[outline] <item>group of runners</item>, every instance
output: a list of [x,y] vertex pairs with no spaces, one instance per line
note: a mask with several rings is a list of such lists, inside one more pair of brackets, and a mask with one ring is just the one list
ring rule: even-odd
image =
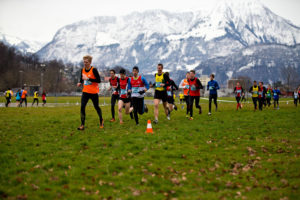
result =
[[[25,107],[27,107],[27,101],[28,93],[27,91],[23,86],[22,89],[18,89],[15,96],[16,96],[16,106],[21,108],[24,102]],[[4,94],[6,98],[6,101],[5,106],[8,107],[10,106],[11,100],[13,96],[13,92],[9,87],[8,89]],[[38,91],[35,91],[33,97],[32,107],[36,101],[36,105],[38,106],[39,100],[39,95]],[[43,91],[42,95],[43,107],[46,103],[46,95],[45,91]]]
[[[163,64],[157,64],[157,73],[155,73],[155,83],[149,84],[145,77],[139,75],[139,69],[136,65],[132,69],[132,77],[129,77],[124,69],[119,70],[120,77],[116,77],[116,70],[110,70],[110,80],[109,78],[110,87],[107,89],[112,92],[111,101],[111,118],[110,122],[116,122],[115,111],[115,105],[118,104],[118,116],[120,124],[124,124],[122,110],[125,109],[125,114],[129,114],[131,118],[135,120],[136,125],[139,125],[139,115],[143,115],[148,109],[145,103],[144,98],[147,91],[151,88],[155,89],[154,96],[154,118],[153,123],[158,124],[159,108],[159,104],[162,103],[166,117],[170,121],[173,110],[177,110],[175,103],[175,91],[180,89],[184,92],[180,94],[180,102],[186,104],[186,116],[189,120],[193,120],[194,108],[194,104],[199,114],[202,114],[202,109],[200,103],[200,90],[204,89],[199,79],[195,75],[194,69],[186,73],[186,77],[181,82],[178,87],[170,77],[168,72],[163,72]],[[77,84],[78,87],[82,87],[81,106],[80,114],[81,118],[81,124],[77,130],[84,130],[86,114],[85,109],[89,99],[91,99],[99,117],[100,128],[104,128],[104,121],[102,115],[102,111],[99,105],[99,84],[101,80],[97,69],[92,66],[92,57],[88,55],[83,57],[84,66],[81,71],[79,82]],[[274,102],[274,108],[279,109],[279,100],[280,90],[277,88],[272,89],[270,84],[266,89],[260,81],[258,85],[255,80],[249,91],[252,95],[255,112],[258,106],[259,110],[263,110],[263,106],[270,106],[272,97]],[[220,88],[218,82],[214,80],[215,76],[211,73],[210,80],[207,84],[206,88],[209,92],[209,110],[208,115],[212,114],[212,102],[215,106],[215,112],[218,108],[217,98],[218,94],[217,92]],[[237,82],[233,92],[235,93],[237,104],[236,110],[242,109],[242,100],[246,101],[244,88]],[[16,98],[19,107],[24,101],[27,108],[27,91],[23,88],[17,91]],[[10,89],[5,93],[7,100],[6,107],[10,103],[13,93]],[[296,106],[300,96],[300,88],[294,92],[294,102]],[[32,105],[36,102],[38,103],[38,92],[34,92],[34,99]],[[43,106],[46,102],[46,92],[42,93]]]
[[[149,84],[145,77],[139,75],[139,69],[136,65],[132,69],[132,77],[128,77],[124,69],[119,70],[120,78],[116,76],[115,70],[110,70],[110,77],[109,82],[111,86],[107,89],[112,92],[111,101],[111,111],[112,117],[110,122],[115,122],[115,105],[118,101],[118,113],[120,124],[123,124],[122,109],[125,109],[125,113],[130,115],[132,119],[134,118],[137,126],[139,123],[139,115],[143,115],[148,109],[144,100],[145,94],[150,88],[154,88],[154,118],[153,123],[158,124],[159,108],[159,104],[162,102],[165,114],[168,120],[170,120],[172,111],[177,110],[177,106],[175,104],[174,91],[182,88],[184,93],[184,97],[186,104],[186,112],[188,120],[193,120],[193,102],[201,115],[202,109],[199,104],[200,98],[200,91],[203,87],[199,79],[195,75],[195,71],[192,70],[186,74],[186,78],[182,81],[179,88],[170,77],[168,72],[163,73],[163,64],[157,64],[157,73],[155,73],[155,81],[153,84]],[[84,66],[81,72],[79,83],[76,85],[79,87],[83,87],[81,101],[81,125],[77,130],[84,130],[85,126],[85,108],[89,99],[91,99],[99,117],[100,128],[104,128],[104,122],[101,109],[98,104],[98,97],[99,89],[98,85],[101,81],[97,68],[91,67],[92,57],[88,55],[83,57]],[[211,105],[213,100],[217,111],[217,90],[220,88],[218,83],[214,79],[214,74],[210,74],[210,80],[207,85],[207,90],[209,90],[209,115],[211,115]]]
[[[250,87],[249,92],[252,93],[252,99],[254,106],[254,111],[258,110],[257,109],[257,105],[258,103],[258,108],[261,112],[264,109],[262,108],[267,106],[270,107],[272,99],[273,97],[273,101],[274,109],[279,109],[279,99],[281,94],[280,90],[276,87],[272,88],[270,84],[269,83],[267,88],[263,87],[263,82],[259,82],[258,86],[256,81],[254,81],[252,86]],[[245,96],[245,92],[243,88],[238,81],[234,89],[235,96],[236,94],[237,108],[235,109],[242,109],[242,105],[241,101],[244,99],[246,102]],[[297,106],[298,100],[300,103],[300,86],[297,91],[297,89],[296,89],[293,94],[294,100],[294,105]]]

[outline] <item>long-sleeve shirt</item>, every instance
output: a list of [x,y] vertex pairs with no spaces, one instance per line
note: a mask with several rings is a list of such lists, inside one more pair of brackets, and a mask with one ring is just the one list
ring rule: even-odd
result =
[[209,90],[209,94],[217,94],[217,90],[220,89],[218,82],[214,80],[212,80],[208,82],[207,86],[207,90]]
[[[91,82],[101,83],[101,80],[97,69],[93,67],[93,73],[95,77],[95,79],[89,79],[91,78],[87,79]],[[81,70],[79,82],[82,83],[83,83],[82,74],[82,70]],[[92,69],[88,70],[85,71],[88,72]]]
[[167,90],[168,96],[173,96],[173,92],[174,90],[178,90],[178,87],[172,79],[169,79],[171,80],[167,83],[168,85]]

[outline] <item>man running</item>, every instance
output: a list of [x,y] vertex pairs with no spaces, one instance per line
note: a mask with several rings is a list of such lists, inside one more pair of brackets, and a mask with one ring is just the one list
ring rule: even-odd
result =
[[266,101],[269,108],[271,104],[272,92],[273,91],[270,84],[268,84],[268,87],[266,91]]
[[27,107],[27,90],[23,89],[25,88],[23,86],[22,89],[21,94],[22,92],[21,99],[21,103],[20,104],[22,108],[22,103],[25,102],[25,106]]
[[43,107],[46,103],[46,92],[44,90],[42,94],[42,98],[43,104],[42,103]]
[[235,86],[234,91],[236,97],[237,105],[236,110],[241,109],[242,109],[242,106],[240,102],[242,94],[244,93],[244,90],[238,81],[236,84],[236,88]]
[[189,106],[189,85],[188,80],[190,77],[190,72],[187,72],[186,74],[186,78],[182,80],[179,86],[179,88],[183,89],[184,99],[186,103],[186,117],[189,118],[189,114],[188,116],[190,110],[188,109],[190,109]]
[[297,108],[298,100],[298,92],[299,91],[295,90],[293,95],[294,97],[294,104]]
[[145,92],[149,89],[149,85],[146,79],[138,74],[139,72],[139,68],[136,66],[134,66],[133,69],[132,74],[133,72],[133,77],[131,78],[130,79],[128,86],[128,92],[132,93],[131,94],[132,103],[134,112],[134,116],[136,124],[137,125],[139,125],[139,121],[138,114],[142,115],[144,112],[145,110],[147,113],[147,109],[144,104],[144,100]]
[[266,92],[266,88],[263,86],[263,82],[259,82],[259,93],[258,97],[259,103],[259,110],[261,111],[263,110],[263,106]]
[[214,99],[214,102],[216,109],[215,108],[216,112],[218,107],[217,104],[217,90],[220,89],[218,82],[214,80],[214,74],[211,74],[210,76],[210,80],[207,85],[207,90],[209,90],[209,111],[208,115],[211,115],[211,107],[212,99]]
[[[179,95],[180,100],[180,104],[182,104],[184,100],[184,96],[181,92]],[[183,110],[183,107],[182,108]]]
[[278,90],[276,86],[275,89],[273,91],[273,95],[274,105],[274,109],[276,109],[276,105],[277,105],[277,109],[279,109],[279,95],[281,95],[281,93],[279,89]]
[[158,122],[159,108],[159,104],[161,100],[163,103],[163,105],[166,116],[168,116],[167,99],[167,95],[166,88],[168,85],[166,84],[170,82],[170,81],[168,76],[164,73],[163,72],[163,64],[158,64],[157,67],[157,72],[155,75],[155,81],[154,85],[155,89],[154,100],[154,112],[155,120],[153,121],[156,125]]
[[16,104],[17,102],[16,106],[19,107],[20,107],[21,95],[21,91],[19,88],[16,94]]
[[85,120],[86,112],[85,114],[85,109],[89,99],[91,99],[99,117],[100,124],[100,128],[103,129],[104,127],[104,121],[102,117],[102,112],[100,107],[99,106],[99,99],[98,95],[99,91],[99,86],[97,85],[101,82],[99,74],[97,69],[91,66],[92,58],[92,56],[87,55],[83,57],[84,68],[81,71],[80,79],[79,83],[76,84],[79,88],[82,84],[83,86],[81,102],[81,126],[77,128],[79,129],[77,130],[84,130]]
[[252,93],[252,98],[254,106],[254,111],[258,110],[257,109],[257,105],[258,97],[259,87],[257,86],[257,82],[255,81],[254,80],[253,85],[249,90],[250,93]]
[[110,90],[112,91],[111,102],[111,108],[112,120],[111,118],[110,122],[114,122],[115,120],[115,105],[117,100],[118,102],[119,96],[118,90],[119,86],[119,78],[115,76],[115,70],[111,69],[110,72],[110,80],[109,78],[110,87],[108,88],[109,92]]
[[195,70],[191,70],[190,73],[189,80],[188,78],[189,92],[189,108],[190,116],[189,120],[193,120],[193,104],[195,100],[195,105],[199,110],[199,114],[203,113],[202,112],[202,109],[200,105],[199,106],[200,96],[200,89],[203,89],[203,87],[200,81],[196,76],[195,78]]
[[122,108],[125,106],[125,112],[126,114],[130,114],[132,110],[133,109],[130,109],[131,100],[128,94],[128,85],[130,80],[127,76],[126,78],[126,71],[123,69],[121,69],[119,73],[120,73],[119,85],[120,97],[118,103],[118,113],[120,124],[123,124]]
[[33,102],[32,103],[32,107],[36,101],[37,103],[37,107],[39,102],[38,97],[38,91],[35,91],[34,94]]
[[12,91],[9,87],[8,90],[5,92],[6,102],[5,106],[8,107],[11,102],[11,97],[12,99],[13,93]]
[[169,77],[169,82],[167,82],[168,87],[167,85],[166,89],[167,93],[168,110],[168,114],[167,119],[170,120],[170,115],[173,110],[173,109],[177,110],[177,108],[174,102],[175,102],[174,94],[174,90],[178,90],[178,87],[172,79],[170,79],[169,74],[169,72],[164,73]]

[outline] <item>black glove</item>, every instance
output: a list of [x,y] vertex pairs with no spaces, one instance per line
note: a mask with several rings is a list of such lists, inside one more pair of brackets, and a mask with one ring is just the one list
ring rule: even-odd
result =
[[139,91],[140,96],[141,95],[145,93],[144,89],[143,91]]

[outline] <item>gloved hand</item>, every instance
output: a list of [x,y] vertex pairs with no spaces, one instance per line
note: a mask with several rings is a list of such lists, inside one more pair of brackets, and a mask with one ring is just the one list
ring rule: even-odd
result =
[[141,95],[145,93],[144,89],[143,91],[139,91],[140,96]]

